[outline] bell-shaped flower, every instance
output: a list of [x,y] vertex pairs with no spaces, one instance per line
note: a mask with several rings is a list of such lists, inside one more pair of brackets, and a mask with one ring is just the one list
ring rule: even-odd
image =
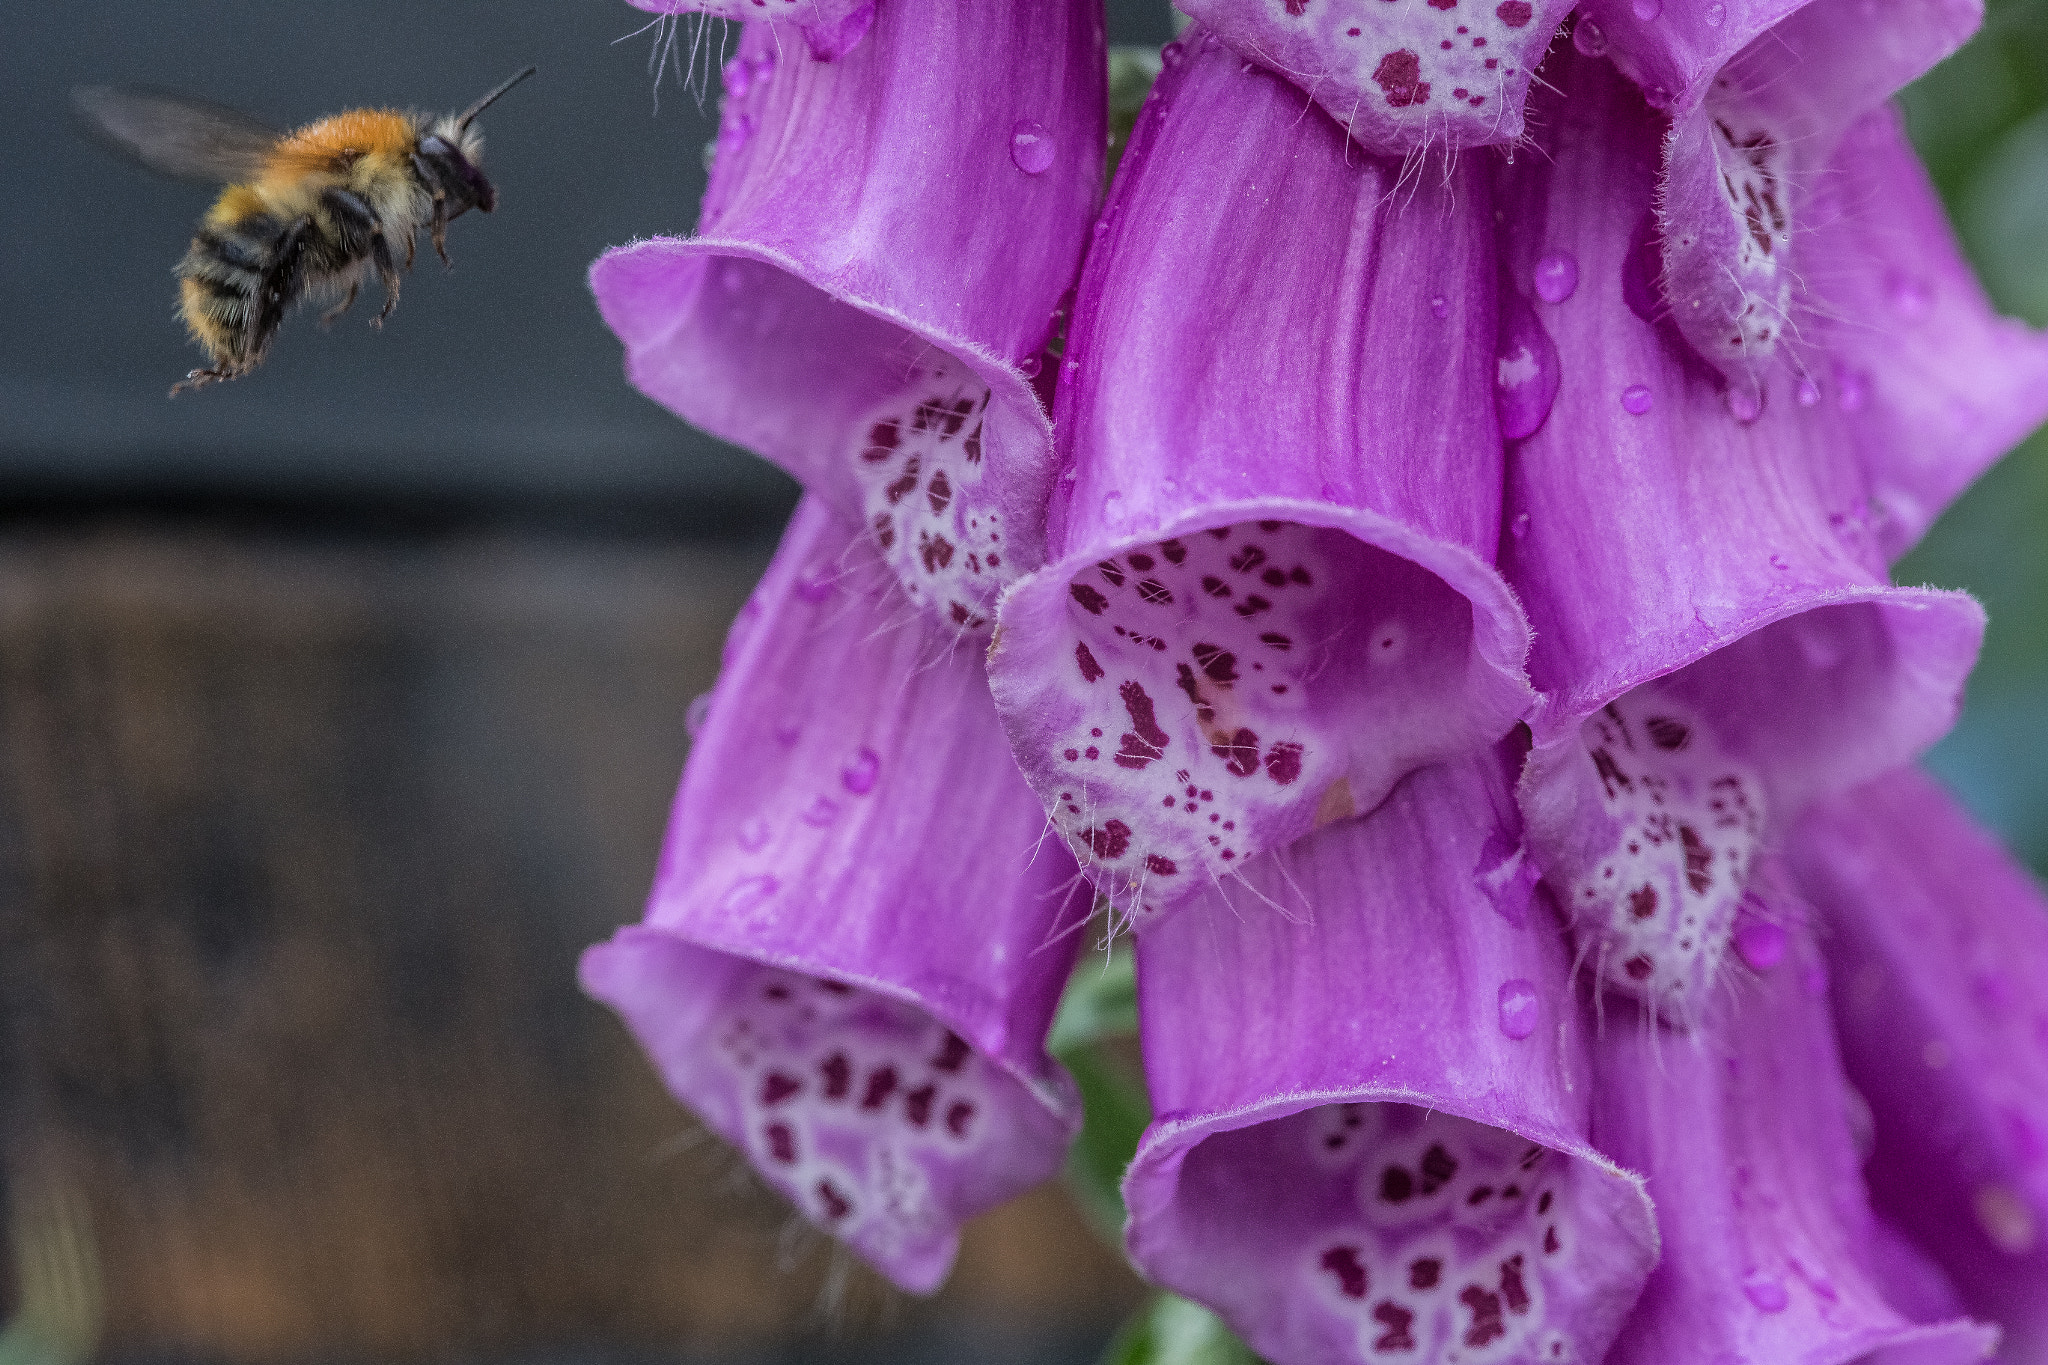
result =
[[584,954],[583,985],[624,1017],[672,1090],[815,1223],[845,1241],[906,1289],[930,1291],[947,1272],[962,1221],[1036,1184],[1058,1170],[1079,1115],[1071,1084],[1046,1056],[1044,1042],[1090,903],[1063,848],[1042,838],[1043,812],[1010,763],[976,651],[909,606],[857,526],[813,498],[801,505],[774,563],[736,625],[678,795],[645,921]]
[[959,631],[987,637],[997,592],[1041,557],[1052,432],[1032,384],[1056,335],[1100,193],[1106,117],[1102,17],[1098,0],[878,0],[868,34],[836,60],[821,60],[765,21],[748,25],[726,73],[718,147],[697,236],[646,240],[609,252],[592,267],[592,285],[606,320],[626,343],[628,376],[646,393],[697,426],[776,462],[847,519],[861,522],[911,598]]
[[2036,882],[1927,775],[1904,768],[1814,809],[1796,830],[1786,854],[1801,887],[1819,909],[1836,1025],[1849,1078],[1867,1104],[1870,1143],[1865,1171],[1877,1207],[1942,1266],[1967,1309],[2005,1330],[2003,1360],[2048,1361],[2048,993],[2048,904]]
[[1330,824],[1138,934],[1137,962],[1143,1046],[1156,1115],[1125,1180],[1130,1254],[1150,1279],[1213,1307],[1273,1365],[1389,1361],[1600,1361],[1657,1260],[1657,1230],[1639,1181],[1597,1152],[1589,1140],[1589,1029],[1555,917],[1538,902],[1518,842],[1508,754],[1489,752],[1417,772],[1372,814]]
[[[1963,594],[1890,587],[1882,542],[1868,530],[1876,473],[1865,458],[1864,431],[1835,399],[1807,404],[1782,393],[1758,411],[1693,356],[1665,317],[1652,239],[1662,119],[1609,63],[1561,47],[1547,66],[1542,143],[1500,174],[1508,302],[1527,330],[1502,336],[1524,365],[1556,373],[1550,410],[1510,456],[1503,564],[1536,626],[1530,673],[1543,695],[1521,791],[1537,862],[1576,926],[1582,954],[1604,982],[1681,1025],[1701,1017],[1735,925],[1752,864],[1807,804],[1908,760],[1950,727],[1982,633],[1982,611]],[[1986,395],[2019,407],[1990,375]]]
[[1403,184],[1399,164],[1366,157],[1280,78],[1245,64],[1199,28],[1176,45],[1139,121],[1083,276],[1056,407],[1064,468],[1049,516],[1055,561],[1009,590],[990,659],[990,679],[1021,767],[1096,885],[1127,915],[1166,909],[1321,824],[1376,806],[1408,771],[1492,744],[1526,712],[1526,622],[1492,563],[1498,538],[1501,446],[1493,402],[1494,225],[1483,167],[1470,159]]
[[834,61],[855,47],[873,25],[877,0],[628,0],[639,9],[665,15],[692,13],[725,20],[789,24],[802,36],[812,55],[820,60]]
[[1603,1154],[1646,1176],[1665,1250],[1607,1365],[1717,1365],[1729,1361],[1865,1362],[1869,1365],[1966,1365],[1988,1357],[1998,1333],[1965,1319],[1918,1323],[1885,1297],[1890,1270],[1878,1268],[1880,1234],[1861,1183],[1852,1129],[1856,1100],[1843,1077],[1828,1018],[1826,977],[1797,899],[1775,888],[1753,898],[1754,927],[1739,974],[1714,994],[1692,1037],[1676,1035],[1635,1019],[1609,1019],[1594,1043],[1592,1135]]

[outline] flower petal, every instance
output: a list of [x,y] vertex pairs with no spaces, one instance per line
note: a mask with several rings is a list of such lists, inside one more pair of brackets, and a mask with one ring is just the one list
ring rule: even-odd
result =
[[1010,590],[990,662],[992,685],[1023,770],[1097,883],[1127,912],[1167,907],[1266,848],[1280,847],[1323,821],[1375,806],[1408,770],[1497,740],[1526,710],[1526,623],[1490,562],[1498,536],[1498,431],[1494,411],[1492,223],[1482,169],[1472,161],[1397,190],[1399,166],[1366,158],[1292,90],[1193,32],[1141,118],[1083,282],[1058,403],[1067,473],[1051,516],[1063,557]]
[[[1522,787],[1532,846],[1608,985],[1652,1003],[1674,1024],[1697,1017],[1734,924],[1751,849],[1781,833],[1808,803],[1904,762],[1949,729],[1982,633],[1982,612],[1964,595],[1887,586],[1883,549],[1867,531],[1868,474],[1857,454],[1858,433],[1838,407],[1779,402],[1745,413],[1642,301],[1656,264],[1647,242],[1661,122],[1607,66],[1566,50],[1545,72],[1559,84],[1541,150],[1502,173],[1512,280],[1555,343],[1561,370],[1554,411],[1510,456],[1504,564],[1536,626],[1530,673],[1546,695],[1532,726],[1536,743]],[[1574,288],[1545,290],[1546,272],[1572,261]]]
[[1517,140],[1523,132],[1523,106],[1531,76],[1572,3],[1565,0],[1387,0],[1183,0],[1179,8],[1213,31],[1244,59],[1255,61],[1292,79],[1373,154],[1397,156],[1424,150],[1454,150]]
[[1850,1128],[1850,1091],[1843,1080],[1824,1003],[1825,977],[1795,902],[1774,897],[1769,911],[1785,934],[1788,953],[1761,972],[1748,971],[1714,996],[1714,1015],[1688,1040],[1630,1021],[1610,1021],[1594,1045],[1594,1137],[1603,1153],[1647,1174],[1666,1251],[1608,1360],[1611,1365],[1714,1365],[1729,1360],[1925,1365],[1986,1359],[1997,1341],[1996,1331],[1964,1321],[1917,1325],[1884,1301],[1871,1265],[1876,1226],[1861,1188]]
[[1800,825],[1787,855],[1803,887],[1823,913],[1835,1015],[1848,1074],[1871,1107],[1875,1142],[1866,1171],[1877,1205],[1944,1266],[1968,1309],[2003,1326],[2009,1361],[2048,1359],[2048,904],[2034,880],[1927,775],[1906,767],[1819,807]]
[[1419,771],[1372,815],[1331,825],[1139,935],[1137,952],[1145,1059],[1157,1116],[1126,1178],[1130,1253],[1149,1278],[1214,1307],[1262,1355],[1280,1365],[1389,1359],[1598,1361],[1657,1256],[1655,1227],[1636,1180],[1594,1153],[1585,1138],[1585,1035],[1562,944],[1548,915],[1533,915],[1513,838],[1513,807],[1498,754]]
[[1014,6],[999,0],[892,0],[876,12],[872,34],[837,61],[820,61],[780,42],[770,24],[749,25],[728,71],[719,147],[698,237],[644,241],[611,251],[592,268],[592,285],[607,321],[626,343],[628,373],[642,391],[700,427],[775,461],[845,516],[866,522],[909,595],[954,628],[985,635],[1000,587],[1040,560],[1052,433],[1030,381],[1056,332],[1099,193],[1106,120],[1101,7],[1079,0]]
[[1574,39],[1581,53],[1609,56],[1660,107],[1682,116],[1705,104],[1731,62],[1761,76],[1767,69],[1779,88],[1774,98],[1818,112],[1832,109],[1837,130],[1886,99],[1960,45],[1981,24],[1982,0],[1583,0]]
[[661,14],[694,13],[732,21],[795,22],[814,57],[827,61],[836,60],[854,47],[872,26],[877,0],[627,0],[638,9]]
[[584,955],[584,987],[623,1013],[673,1090],[808,1215],[910,1290],[931,1290],[951,1265],[959,1223],[1057,1171],[1078,1116],[1070,1085],[1042,1046],[1079,937],[1067,931],[1088,908],[1062,850],[1039,846],[1043,814],[1010,766],[975,655],[919,619],[889,624],[902,599],[847,525],[813,498],[800,507],[778,558],[735,629],[726,664],[679,793],[646,921]]

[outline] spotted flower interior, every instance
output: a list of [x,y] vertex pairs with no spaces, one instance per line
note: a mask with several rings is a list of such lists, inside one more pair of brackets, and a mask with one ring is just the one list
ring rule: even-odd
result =
[[[1586,1208],[1585,1177],[1575,1159],[1496,1128],[1399,1103],[1327,1104],[1286,1118],[1209,1138],[1189,1154],[1181,1176],[1194,1236],[1223,1242],[1237,1220],[1252,1219],[1287,1241],[1284,1311],[1260,1310],[1279,1322],[1272,1341],[1254,1343],[1283,1359],[1361,1362],[1425,1360],[1470,1365],[1584,1360],[1594,1345],[1576,1330],[1602,1277],[1592,1268],[1602,1257],[1584,1242],[1602,1235],[1602,1213]],[[1238,1184],[1247,1170],[1260,1172],[1256,1199]]]
[[1130,547],[1075,574],[1067,585],[1058,634],[1035,645],[1061,659],[1057,687],[1036,704],[1057,719],[1027,770],[1051,797],[1050,815],[1100,889],[1123,911],[1143,915],[1233,872],[1241,860],[1376,803],[1395,779],[1415,732],[1430,730],[1444,699],[1460,694],[1471,646],[1470,605],[1437,577],[1404,559],[1330,528],[1267,520],[1226,525]]

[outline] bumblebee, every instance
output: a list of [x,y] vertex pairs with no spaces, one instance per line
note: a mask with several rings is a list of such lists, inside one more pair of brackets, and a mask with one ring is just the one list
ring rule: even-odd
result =
[[321,320],[328,325],[351,306],[368,274],[375,272],[385,299],[371,326],[380,327],[398,303],[401,279],[396,254],[411,268],[417,231],[424,225],[444,266],[446,223],[473,207],[490,212],[497,193],[478,168],[483,143],[476,116],[536,69],[529,66],[459,113],[442,117],[394,110],[350,109],[283,135],[232,109],[158,91],[93,87],[74,90],[74,102],[92,127],[120,151],[151,169],[179,178],[226,184],[175,271],[180,281],[180,312],[191,337],[204,348],[212,364],[190,372],[171,394],[246,375],[260,364],[286,311],[306,295],[342,298]]

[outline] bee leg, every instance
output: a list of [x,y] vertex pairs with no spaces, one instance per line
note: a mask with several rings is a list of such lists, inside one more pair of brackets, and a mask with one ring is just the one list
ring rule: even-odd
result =
[[173,398],[184,392],[200,389],[211,383],[219,382],[237,377],[238,371],[218,369],[194,369],[188,373],[185,379],[172,386],[168,395]]
[[323,329],[329,327],[347,312],[357,298],[360,287],[360,281],[351,281],[344,299],[336,306],[322,315],[319,322]]
[[302,288],[304,255],[315,225],[311,216],[302,216],[289,225],[278,239],[271,263],[259,279],[247,313],[247,321],[237,362],[212,373],[212,380],[236,379],[258,366],[288,307],[298,296]]
[[384,305],[370,324],[380,330],[384,319],[394,311],[399,297],[401,277],[394,263],[387,240],[380,231],[371,238],[370,253],[385,294]]
[[[440,177],[416,151],[411,158],[413,172],[421,184],[431,189],[433,205],[430,223],[431,240],[437,254],[444,265],[453,268],[445,250],[445,231],[448,218],[445,192],[440,186]],[[407,267],[411,266],[411,245],[409,241]]]

